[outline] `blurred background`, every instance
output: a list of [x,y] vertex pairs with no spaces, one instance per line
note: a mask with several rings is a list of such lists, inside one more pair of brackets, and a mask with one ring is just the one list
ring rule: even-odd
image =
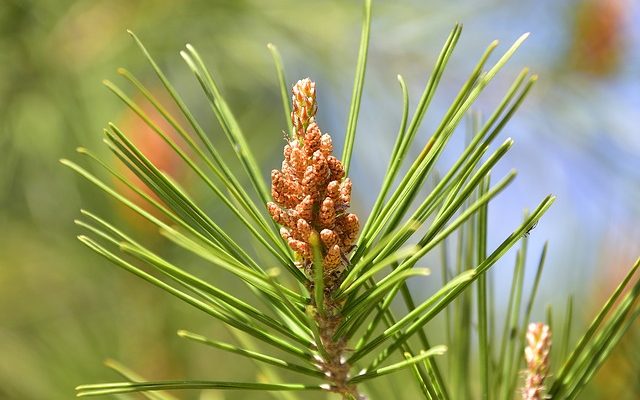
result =
[[[74,239],[79,232],[73,221],[84,207],[110,217],[133,233],[155,235],[89,184],[57,163],[60,157],[78,158],[73,149],[82,145],[105,155],[101,130],[111,121],[119,125],[152,154],[155,160],[180,180],[183,168],[100,83],[106,78],[126,86],[115,72],[120,65],[130,69],[152,90],[160,85],[125,29],[135,31],[169,75],[216,142],[223,139],[198,86],[177,52],[187,43],[195,44],[218,79],[258,158],[266,176],[280,162],[284,121],[274,69],[266,44],[273,41],[282,52],[289,84],[306,75],[317,81],[320,125],[333,134],[338,148],[345,128],[360,31],[361,5],[359,1],[231,0],[158,1],[146,0],[3,0],[0,4],[0,344],[0,399],[72,399],[77,384],[118,379],[101,364],[106,357],[116,358],[150,378],[253,379],[256,369],[240,362],[224,363],[223,354],[185,342],[174,334],[179,328],[212,333],[223,340],[228,334],[203,315],[145,283],[109,265]],[[493,174],[498,178],[514,167],[520,172],[517,181],[490,206],[491,246],[495,247],[521,221],[523,209],[534,207],[548,192],[558,195],[556,203],[530,236],[531,259],[536,260],[545,241],[550,240],[549,254],[534,318],[543,319],[546,304],[552,304],[560,321],[568,294],[576,295],[574,340],[640,253],[640,4],[633,0],[424,1],[375,2],[370,55],[352,170],[357,210],[365,216],[375,199],[399,122],[401,106],[396,74],[402,74],[409,85],[412,112],[442,45],[455,21],[464,23],[463,35],[416,142],[424,144],[487,44],[499,38],[502,50],[525,31],[533,35],[479,100],[476,110],[489,113],[523,65],[541,77],[522,109],[504,131],[517,143]],[[640,333],[637,326],[584,394],[584,399],[640,399],[640,361],[637,355]],[[498,299],[504,297],[515,255],[510,253],[496,268]],[[243,398],[241,394],[185,393],[184,398],[219,399]],[[182,185],[205,196],[206,192],[185,177]],[[412,286],[428,295],[438,285],[436,280],[426,286]],[[218,209],[214,200],[203,199],[211,213]],[[442,169],[454,161],[444,156]],[[204,276],[215,278],[215,271],[203,271]]]

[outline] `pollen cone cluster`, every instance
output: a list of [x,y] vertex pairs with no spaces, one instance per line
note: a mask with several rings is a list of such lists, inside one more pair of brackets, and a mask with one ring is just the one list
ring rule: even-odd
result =
[[267,204],[268,210],[273,219],[282,226],[280,232],[282,237],[299,257],[299,265],[308,275],[312,277],[313,261],[313,237],[319,238],[326,282],[329,277],[336,277],[344,268],[347,253],[353,248],[359,229],[359,222],[356,215],[347,212],[351,199],[352,184],[350,179],[345,177],[343,165],[332,153],[333,147],[330,135],[322,133],[315,121],[315,116],[317,109],[315,83],[307,78],[297,82],[293,88],[291,121],[295,132],[284,148],[284,159],[281,170],[273,170],[271,174],[273,202]]
[[522,391],[522,396],[523,400],[543,400],[544,381],[548,373],[549,367],[549,355],[551,347],[551,332],[549,326],[542,323],[531,323],[528,327],[526,338],[527,347],[525,349],[525,356],[527,368],[524,387]]

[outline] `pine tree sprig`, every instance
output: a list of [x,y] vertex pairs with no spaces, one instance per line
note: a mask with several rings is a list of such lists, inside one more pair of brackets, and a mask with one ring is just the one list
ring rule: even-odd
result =
[[[524,34],[490,65],[499,42],[490,43],[470,70],[451,103],[441,116],[433,116],[436,127],[424,144],[415,142],[461,35],[462,25],[456,24],[445,41],[411,116],[408,85],[399,74],[401,116],[395,141],[371,211],[361,227],[359,216],[350,210],[352,193],[363,189],[349,177],[363,95],[372,25],[372,0],[363,0],[363,16],[355,74],[341,159],[335,155],[332,136],[322,132],[315,118],[318,107],[315,83],[307,77],[294,84],[290,104],[283,60],[274,44],[267,45],[275,66],[275,77],[287,122],[282,167],[271,172],[271,186],[217,79],[194,47],[187,44],[180,54],[232,150],[222,153],[137,36],[129,32],[162,85],[159,91],[149,89],[134,74],[122,68],[117,71],[137,92],[132,96],[108,79],[103,84],[154,134],[217,203],[247,235],[229,229],[208,211],[203,196],[155,163],[149,149],[133,140],[133,134],[110,122],[104,131],[107,157],[80,147],[77,152],[102,168],[95,172],[68,159],[61,162],[147,222],[176,253],[161,252],[126,229],[85,209],[77,222],[80,242],[105,259],[227,326],[236,343],[226,343],[181,329],[179,337],[253,361],[261,375],[257,383],[187,380],[149,381],[113,360],[107,364],[129,382],[80,385],[77,396],[111,395],[139,392],[153,400],[172,400],[165,390],[204,389],[282,392],[282,398],[294,400],[299,391],[321,391],[352,400],[368,400],[375,388],[369,384],[399,371],[413,377],[415,391],[428,400],[512,398],[520,381],[523,398],[540,399],[546,391],[553,399],[574,399],[579,395],[638,316],[639,284],[630,283],[640,264],[639,259],[570,353],[574,304],[571,296],[564,324],[552,324],[552,307],[548,308],[547,324],[530,322],[547,254],[547,244],[543,246],[531,291],[526,295],[524,281],[529,234],[556,199],[549,194],[495,249],[488,248],[488,206],[517,177],[513,170],[491,185],[491,172],[503,161],[515,142],[510,138],[498,140],[538,79],[524,67],[484,121],[471,109],[528,36]],[[502,337],[496,340],[496,304],[493,266],[519,243]],[[249,297],[201,277],[197,269],[183,267],[184,254],[225,274],[248,290]],[[408,279],[432,274],[423,263],[442,271],[442,285],[424,298],[417,298]],[[437,172],[443,153],[456,150],[451,168]],[[461,150],[452,149],[453,138],[466,126],[467,140]],[[433,330],[444,328],[445,344],[432,345]],[[295,374],[301,383],[281,383],[280,373]],[[550,332],[560,341],[551,361]],[[414,159],[408,158],[413,148],[422,149]],[[520,368],[527,366],[527,376],[521,381]],[[479,358],[472,357],[477,339]],[[241,166],[236,172],[227,157]],[[278,132],[271,132],[274,140],[282,139]],[[552,381],[547,392],[544,381]],[[557,372],[549,367],[563,365]]]

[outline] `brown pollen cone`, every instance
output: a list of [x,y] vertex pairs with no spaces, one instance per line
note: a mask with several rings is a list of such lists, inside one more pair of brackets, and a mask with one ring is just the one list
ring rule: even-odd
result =
[[[319,362],[319,366],[331,382],[331,390],[346,398],[361,399],[367,398],[358,393],[356,386],[349,383],[349,371],[351,367],[344,356],[346,342],[344,338],[334,339],[337,328],[343,320],[340,303],[333,300],[331,296],[339,286],[342,274],[359,232],[359,222],[357,216],[347,211],[351,201],[352,181],[346,177],[342,163],[332,154],[333,147],[330,135],[322,133],[315,120],[317,109],[315,83],[308,78],[298,81],[293,88],[291,121],[293,125],[293,136],[284,147],[284,158],[281,169],[271,171],[273,201],[267,204],[268,211],[274,220],[281,225],[280,234],[297,256],[297,264],[309,278],[307,288],[312,292],[314,281],[314,250],[312,243],[319,247],[323,262],[324,312],[315,313],[314,318],[318,325],[320,338],[326,353]],[[315,299],[309,300],[313,306]]]
[[525,356],[527,367],[525,382],[522,392],[522,400],[541,400],[545,398],[544,393],[544,380],[546,379],[549,369],[549,356],[551,348],[551,332],[549,326],[542,323],[530,323],[526,335],[526,340],[527,346],[525,349]]
[[322,133],[315,120],[317,109],[315,83],[307,78],[297,82],[293,88],[291,120],[293,124],[294,135],[284,147],[284,159],[281,170],[272,170],[272,196],[274,201],[267,204],[268,210],[273,219],[282,226],[280,234],[299,257],[299,265],[309,276],[313,276],[313,253],[310,242],[310,235],[316,234],[320,237],[325,279],[329,289],[344,268],[345,261],[357,238],[359,227],[357,215],[346,212],[350,205],[352,184],[349,178],[345,178],[345,173],[341,162],[332,154],[333,147],[330,135]]

